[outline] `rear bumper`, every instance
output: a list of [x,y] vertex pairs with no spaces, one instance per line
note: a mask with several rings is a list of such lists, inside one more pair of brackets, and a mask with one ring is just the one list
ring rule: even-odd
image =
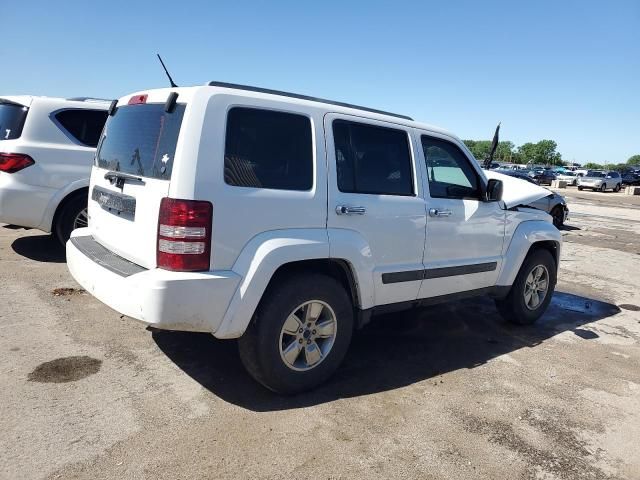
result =
[[12,224],[25,227],[34,228],[40,228],[49,203],[56,194],[56,190],[43,187],[35,186],[20,182],[20,175],[0,172],[0,223]]
[[223,318],[240,279],[236,273],[228,271],[210,272],[175,272],[159,269],[146,270],[140,267],[132,269],[113,268],[102,259],[91,258],[74,244],[73,237],[89,237],[88,229],[78,229],[73,232],[72,239],[66,244],[67,264],[73,277],[85,290],[116,311],[160,329],[215,333]]

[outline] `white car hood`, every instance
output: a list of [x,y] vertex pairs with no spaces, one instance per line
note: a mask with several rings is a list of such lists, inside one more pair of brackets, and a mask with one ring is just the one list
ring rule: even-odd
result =
[[545,188],[517,178],[502,174],[489,170],[483,170],[488,179],[495,179],[503,181],[503,194],[502,199],[505,204],[506,208],[511,208],[520,205],[527,205],[550,194],[549,190]]

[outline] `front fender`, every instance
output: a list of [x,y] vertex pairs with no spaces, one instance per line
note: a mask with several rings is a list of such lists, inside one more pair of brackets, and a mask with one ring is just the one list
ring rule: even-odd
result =
[[556,259],[559,263],[562,240],[561,234],[553,224],[542,220],[529,220],[520,223],[512,235],[505,254],[502,270],[498,278],[497,285],[502,286],[511,286],[513,283],[524,260],[532,245],[539,242],[550,241],[556,243],[557,255]]

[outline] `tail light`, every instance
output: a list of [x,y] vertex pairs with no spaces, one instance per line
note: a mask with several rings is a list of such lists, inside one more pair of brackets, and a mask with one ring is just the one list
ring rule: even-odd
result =
[[179,271],[205,271],[210,269],[210,256],[212,232],[212,217],[213,207],[211,203],[207,201],[184,200],[169,198],[162,198],[160,206],[157,241],[157,266],[166,270]]
[[33,159],[29,156],[24,154],[10,153],[0,153],[0,171],[8,173],[14,173],[19,171],[35,163]]

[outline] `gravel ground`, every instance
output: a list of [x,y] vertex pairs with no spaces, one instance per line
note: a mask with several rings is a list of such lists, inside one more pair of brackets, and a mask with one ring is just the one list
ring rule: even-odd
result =
[[640,197],[566,190],[572,217],[563,233],[565,241],[558,291],[548,312],[535,327],[517,328],[500,321],[490,300],[472,300],[378,318],[356,336],[349,355],[334,379],[314,392],[290,398],[275,396],[255,384],[241,368],[234,341],[218,341],[208,335],[151,331],[141,324],[121,316],[78,289],[64,264],[64,253],[48,235],[0,226],[0,478],[12,479],[146,479],[261,478],[577,479],[640,478],[640,235]]

